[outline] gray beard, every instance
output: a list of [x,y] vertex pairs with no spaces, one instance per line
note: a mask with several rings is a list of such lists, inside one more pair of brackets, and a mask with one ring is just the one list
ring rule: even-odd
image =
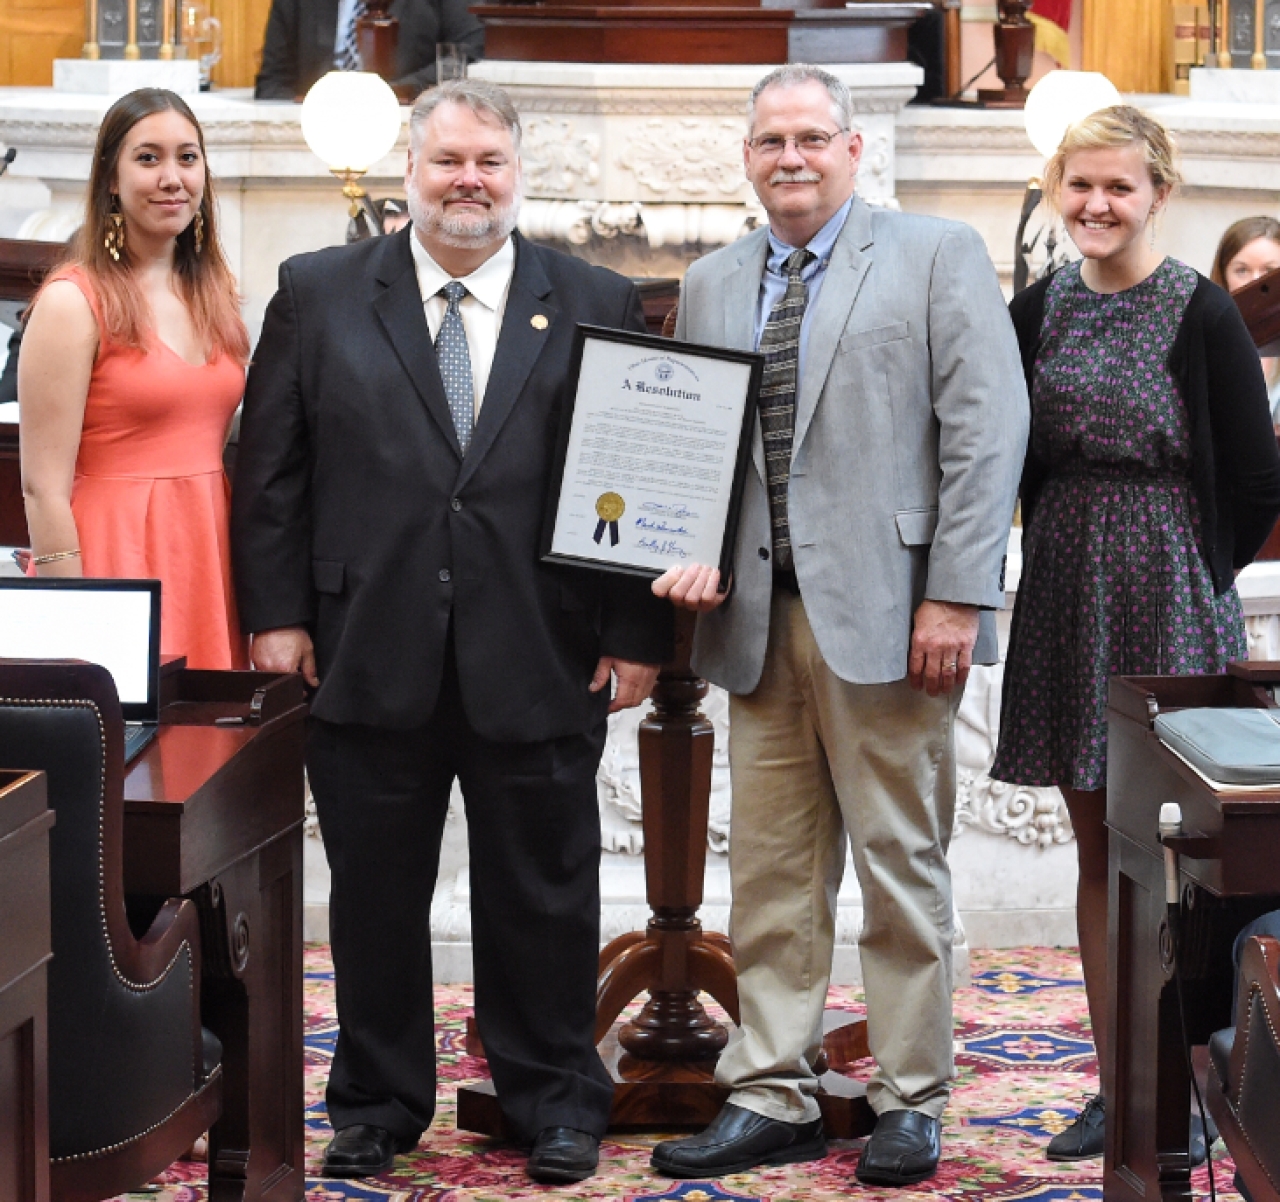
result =
[[520,196],[518,191],[506,206],[493,206],[479,219],[473,215],[448,215],[442,202],[425,201],[415,189],[407,189],[407,203],[413,226],[419,234],[435,238],[445,245],[459,249],[476,249],[509,237],[517,225]]

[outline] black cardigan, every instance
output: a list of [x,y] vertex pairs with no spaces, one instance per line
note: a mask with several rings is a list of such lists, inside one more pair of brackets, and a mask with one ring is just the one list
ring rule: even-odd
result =
[[[1234,571],[1249,564],[1267,539],[1280,513],[1280,452],[1272,425],[1265,381],[1256,349],[1234,301],[1222,288],[1201,276],[1188,304],[1167,361],[1188,413],[1192,456],[1191,483],[1200,508],[1203,551],[1218,595],[1226,592],[1234,580]],[[1030,396],[1049,281],[1047,277],[1015,296],[1010,305]],[[1021,485],[1023,527],[1030,527],[1038,497],[1050,473],[1047,464],[1035,454],[1029,441]]]

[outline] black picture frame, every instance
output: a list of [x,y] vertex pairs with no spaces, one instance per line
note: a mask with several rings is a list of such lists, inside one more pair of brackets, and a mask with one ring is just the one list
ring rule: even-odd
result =
[[572,385],[561,416],[552,465],[552,486],[546,499],[541,550],[541,561],[653,579],[662,575],[666,568],[656,569],[552,551],[569,448],[578,408],[577,402],[583,386],[581,368],[588,341],[594,339],[694,359],[705,359],[739,363],[749,368],[747,388],[741,402],[741,412],[732,479],[728,496],[725,530],[722,534],[718,559],[722,591],[727,587],[733,567],[733,553],[747,471],[750,467],[752,442],[764,363],[763,354],[681,341],[649,334],[579,323],[575,332],[569,375]]

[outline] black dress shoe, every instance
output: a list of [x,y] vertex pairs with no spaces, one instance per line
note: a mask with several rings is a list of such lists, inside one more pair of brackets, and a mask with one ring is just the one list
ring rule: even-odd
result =
[[538,1133],[526,1165],[528,1176],[539,1183],[575,1183],[591,1177],[597,1168],[599,1156],[599,1140],[592,1135],[564,1126],[551,1126]]
[[922,1112],[898,1109],[886,1112],[878,1117],[872,1136],[864,1148],[855,1171],[856,1178],[864,1184],[886,1186],[909,1185],[932,1177],[936,1171],[940,1157],[940,1121]]
[[712,1178],[745,1171],[760,1165],[773,1166],[820,1159],[828,1152],[821,1118],[805,1123],[794,1124],[769,1118],[728,1102],[716,1118],[701,1134],[679,1140],[665,1141],[655,1146],[650,1165],[661,1174],[680,1179]]
[[329,1144],[324,1155],[322,1175],[331,1178],[354,1178],[375,1175],[390,1168],[397,1153],[411,1151],[417,1144],[417,1139],[400,1139],[381,1127],[364,1124],[357,1124],[339,1130]]
[[1088,1098],[1085,1105],[1072,1123],[1050,1141],[1046,1148],[1046,1158],[1051,1161],[1067,1163],[1103,1157],[1105,1147],[1105,1098],[1099,1093]]

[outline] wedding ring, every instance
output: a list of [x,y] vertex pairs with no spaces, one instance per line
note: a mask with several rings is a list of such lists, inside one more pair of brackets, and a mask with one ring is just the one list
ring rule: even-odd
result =
[[957,666],[957,661],[951,661],[949,662],[945,662],[941,665],[944,670],[955,670]]

